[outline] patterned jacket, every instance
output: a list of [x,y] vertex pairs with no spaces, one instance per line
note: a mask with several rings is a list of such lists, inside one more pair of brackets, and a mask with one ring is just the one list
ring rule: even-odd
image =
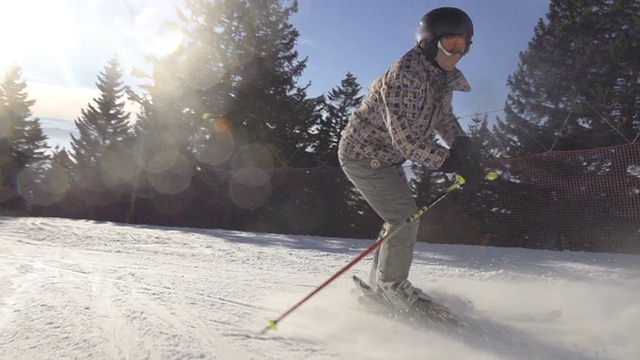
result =
[[424,164],[432,168],[439,168],[448,155],[448,149],[436,143],[431,135],[435,130],[449,146],[453,143],[454,138],[465,134],[452,112],[452,94],[454,90],[470,92],[470,86],[462,73],[457,69],[448,73],[443,71],[427,60],[418,47],[414,47],[391,66],[387,72],[373,82],[366,97],[352,115],[342,135],[339,146],[339,154],[348,159],[376,159],[389,163],[401,163],[407,160]]

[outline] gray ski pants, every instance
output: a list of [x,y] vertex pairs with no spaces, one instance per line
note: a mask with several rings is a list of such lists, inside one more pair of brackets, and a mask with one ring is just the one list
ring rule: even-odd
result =
[[[340,157],[340,162],[345,173],[373,209],[385,222],[383,232],[387,232],[401,224],[418,210],[409,186],[408,181],[401,164],[390,164],[374,159],[356,160]],[[416,242],[419,225],[419,219],[406,225],[393,236],[386,240],[374,255],[370,280],[372,284],[376,281],[394,282],[407,279],[413,258],[413,248]]]

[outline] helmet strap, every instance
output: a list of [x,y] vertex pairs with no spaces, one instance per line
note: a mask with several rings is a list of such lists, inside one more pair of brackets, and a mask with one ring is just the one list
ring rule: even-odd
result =
[[434,62],[438,51],[437,43],[438,41],[434,39],[434,40],[427,42],[423,40],[418,43],[419,48],[423,51],[422,52],[429,61]]

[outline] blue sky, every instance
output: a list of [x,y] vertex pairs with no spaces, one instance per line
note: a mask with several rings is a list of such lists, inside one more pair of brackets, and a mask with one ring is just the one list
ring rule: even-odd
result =
[[[550,2],[543,0],[422,1],[414,0],[300,0],[300,10],[291,20],[300,33],[298,48],[301,56],[308,56],[308,66],[301,80],[312,83],[309,95],[319,95],[338,85],[349,70],[365,88],[414,44],[417,24],[424,13],[438,6],[456,6],[466,11],[473,19],[476,33],[472,50],[458,65],[472,85],[472,93],[458,94],[454,97],[454,110],[458,116],[501,109],[508,93],[505,80],[517,69],[519,52],[525,50],[538,20],[545,17]],[[146,53],[163,54],[171,50],[180,38],[164,29],[161,22],[175,17],[174,6],[183,4],[181,0],[24,0],[0,3],[0,33],[4,34],[1,39],[0,68],[3,72],[8,64],[16,62],[21,65],[31,98],[38,100],[33,110],[36,116],[73,120],[96,94],[95,84],[97,76],[112,55],[118,54],[125,70],[147,66],[143,57]],[[15,31],[15,24],[29,24],[26,31]],[[135,84],[135,80],[128,75],[125,80]]]

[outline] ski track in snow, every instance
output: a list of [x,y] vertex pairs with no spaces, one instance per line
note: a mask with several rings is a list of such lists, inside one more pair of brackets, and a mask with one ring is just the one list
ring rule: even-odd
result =
[[[135,226],[93,221],[44,218],[0,218],[0,359],[213,359],[236,360],[259,359],[558,359],[640,359],[640,257],[631,255],[560,252],[506,248],[418,244],[411,276],[413,282],[463,314],[468,328],[413,327],[369,312],[356,302],[357,292],[346,274],[282,321],[277,330],[259,335],[268,318],[276,318],[373,243],[369,241],[250,233],[232,231]],[[525,319],[557,308],[564,312],[558,320],[532,321]],[[368,273],[369,258],[351,270],[361,275]]]

